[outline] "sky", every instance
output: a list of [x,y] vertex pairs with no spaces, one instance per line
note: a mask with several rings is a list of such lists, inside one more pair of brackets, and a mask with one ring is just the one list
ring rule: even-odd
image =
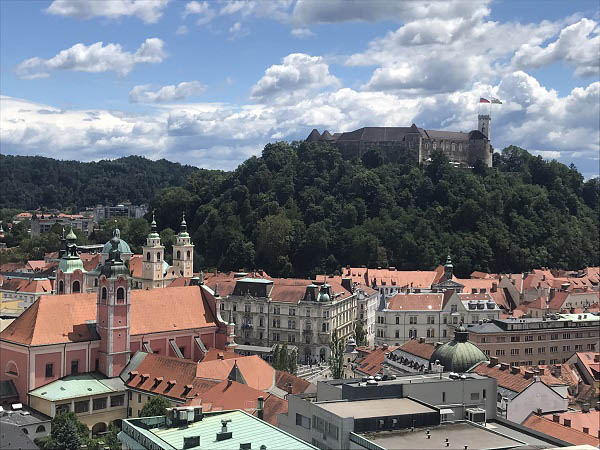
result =
[[588,178],[599,175],[600,129],[600,9],[598,1],[495,0],[396,1],[392,0],[77,0],[0,0],[0,151],[5,154],[34,155],[88,161],[138,154],[153,159],[165,159],[206,168],[231,170],[252,155],[259,155],[267,142],[305,139],[313,128],[335,132],[350,131],[365,126],[419,126],[427,129],[466,131],[476,128],[480,97],[501,99],[492,107],[491,140],[496,151],[515,144],[543,157],[574,165]]

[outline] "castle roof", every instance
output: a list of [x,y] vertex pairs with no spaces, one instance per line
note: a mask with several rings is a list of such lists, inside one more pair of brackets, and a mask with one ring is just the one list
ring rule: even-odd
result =
[[[0,340],[31,346],[87,341],[99,339],[96,330],[96,305],[97,295],[92,292],[59,296],[47,295],[42,296],[0,334]],[[131,290],[130,331],[132,336],[137,335],[217,326],[215,317],[207,303],[210,294],[198,286],[163,288],[148,290]]]

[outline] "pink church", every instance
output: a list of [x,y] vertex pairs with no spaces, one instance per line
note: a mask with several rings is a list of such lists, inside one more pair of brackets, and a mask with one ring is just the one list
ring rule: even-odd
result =
[[[129,271],[121,259],[118,248],[119,239],[116,235],[111,241],[112,249],[107,260],[101,268],[97,293],[74,293],[52,296],[42,296],[0,334],[0,381],[11,380],[17,389],[20,401],[28,405],[28,392],[70,374],[98,371],[108,377],[118,376],[136,351],[141,350],[157,354],[189,359],[201,360],[207,348],[234,349],[233,326],[222,320],[219,314],[219,300],[209,288],[200,283],[192,286],[143,290],[131,290]],[[68,251],[66,257],[69,265],[77,265],[73,251]],[[64,285],[73,286],[74,279]]]

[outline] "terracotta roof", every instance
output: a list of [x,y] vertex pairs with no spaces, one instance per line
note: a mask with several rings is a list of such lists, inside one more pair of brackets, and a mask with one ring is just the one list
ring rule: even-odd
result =
[[49,279],[42,279],[4,278],[0,289],[7,291],[27,293],[38,293],[43,294],[52,292],[52,286]]
[[20,270],[25,268],[25,264],[21,263],[6,263],[1,265],[0,266],[0,271],[3,272],[16,272]]
[[289,393],[294,394],[303,393],[313,386],[311,383],[304,379],[284,371],[276,370],[276,378],[275,385],[279,388]]
[[201,404],[203,408],[203,412],[238,409],[243,410],[252,415],[258,416],[257,408],[258,398],[263,396],[264,402],[264,413],[263,420],[274,425],[277,425],[278,414],[286,413],[288,409],[288,402],[275,396],[234,381],[226,380],[217,384],[194,399],[188,402],[189,405],[196,405]]
[[178,277],[173,280],[167,287],[171,288],[172,287],[179,287],[188,286],[190,285],[191,277]]
[[400,347],[394,346],[390,346],[386,348],[380,347],[371,351],[370,353],[363,358],[357,362],[356,370],[364,374],[373,376],[379,373],[383,369],[383,365],[385,358],[385,354],[391,352],[395,350]]
[[[196,378],[196,373],[197,363],[190,360],[186,360],[174,357],[163,356],[155,354],[146,353],[144,359],[131,374],[123,374],[127,386],[134,389],[146,391],[150,393],[162,395],[184,401],[197,395],[205,392],[219,383],[216,381]],[[176,384],[173,385],[167,382],[175,380]],[[192,385],[192,389],[185,388]],[[149,375],[145,378],[143,375]]]
[[561,291],[554,293],[554,297],[548,302],[550,310],[558,310],[562,308],[567,298],[570,294],[569,292]]
[[591,377],[595,380],[600,381],[600,353],[596,352],[577,352],[577,356],[585,367]]
[[133,278],[142,278],[143,255],[137,255],[135,254],[130,257],[129,264],[129,269],[131,273]]
[[582,432],[571,427],[565,427],[564,422],[558,423],[554,422],[551,417],[541,416],[531,413],[523,423],[524,426],[568,442],[575,445],[587,445],[597,446],[600,442],[598,438]]
[[418,311],[438,311],[442,309],[443,295],[442,293],[436,293],[432,294],[398,294],[388,300],[387,310],[393,310]]
[[83,263],[84,269],[88,272],[93,270],[97,268],[100,263],[101,265],[102,258],[101,254],[91,254],[81,253],[80,257]]
[[275,370],[265,361],[259,355],[245,356],[238,356],[239,357],[221,360],[203,361],[197,364],[196,376],[200,378],[216,380],[223,380],[227,379],[234,365],[236,363],[247,385],[256,389],[263,390],[269,389],[274,385],[275,379]]
[[46,266],[46,262],[43,260],[28,260],[27,262],[27,266],[29,266],[32,270],[37,271],[43,270]]
[[[43,295],[7,328],[0,335],[1,339],[33,346],[60,343],[85,341],[95,339],[96,293],[84,293],[58,296],[50,295]],[[184,287],[146,290],[132,290],[130,315],[131,319],[130,335],[146,334],[164,331],[172,331],[216,326],[215,318],[203,297],[201,288],[194,286]],[[55,320],[58,316],[62,320]]]
[[470,278],[473,279],[484,279],[497,278],[497,274],[491,274],[484,272],[479,271],[475,271],[470,274]]
[[224,359],[239,358],[239,355],[231,351],[222,350],[220,349],[210,348],[207,353],[202,360],[203,362],[208,361],[213,361],[219,359],[221,359],[220,356]]
[[[519,367],[519,372],[515,374],[512,373],[510,368],[502,370],[499,364],[491,366],[489,361],[485,362],[481,362],[469,371],[497,379],[498,386],[516,392],[521,392],[524,390],[535,381],[533,375],[530,379],[525,377],[525,371],[529,368]],[[538,374],[543,382],[548,385],[559,385],[564,384],[563,381],[553,376],[545,370],[544,375]]]
[[397,349],[416,356],[429,360],[435,349],[435,347],[429,343],[421,342],[417,339],[411,339]]
[[486,289],[486,292],[490,292],[495,284],[497,289],[499,281],[495,279],[476,279],[472,278],[466,279],[460,279],[453,277],[453,280],[463,285],[464,287],[463,292],[467,293],[471,293],[476,288],[478,292],[482,289]]

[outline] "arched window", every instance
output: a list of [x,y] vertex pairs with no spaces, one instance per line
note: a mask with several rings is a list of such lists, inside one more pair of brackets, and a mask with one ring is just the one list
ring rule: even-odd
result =
[[157,261],[160,261],[160,252],[158,252],[157,255]]
[[103,300],[105,302],[107,299],[107,289],[106,287],[102,287],[101,296],[101,300]]
[[188,250],[187,253],[187,258],[190,259],[191,255],[191,251]]
[[36,429],[36,433],[38,433],[45,432],[46,430],[45,426],[43,425],[39,425]]
[[117,294],[116,295],[117,299],[117,303],[124,303],[125,290],[121,287],[120,286],[117,290]]
[[60,280],[59,285],[59,294],[63,294],[64,292],[64,284],[63,280]]
[[78,293],[81,291],[80,286],[80,282],[77,280],[75,280],[72,285],[72,293]]
[[177,258],[178,260],[181,259],[181,253],[178,249],[177,254]]
[[18,376],[19,375],[18,370],[18,368],[15,362],[13,361],[9,361],[7,364],[5,372],[10,375]]
[[151,261],[149,260],[151,259],[150,252],[147,252],[147,256],[146,254],[147,258],[146,256],[147,261]]

